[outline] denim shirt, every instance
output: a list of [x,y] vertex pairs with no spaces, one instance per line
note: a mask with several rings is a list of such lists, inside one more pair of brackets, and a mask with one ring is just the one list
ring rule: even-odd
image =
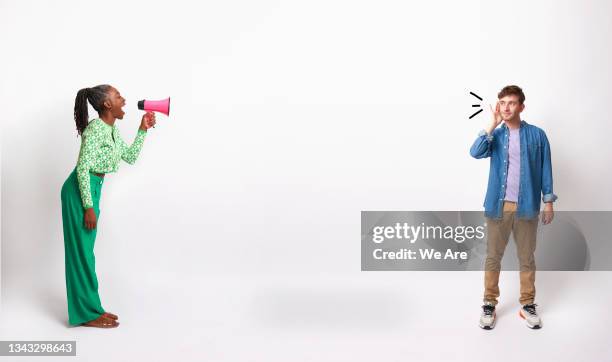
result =
[[[516,216],[520,218],[533,218],[539,216],[540,206],[540,193],[544,202],[553,202],[558,198],[553,192],[553,183],[550,146],[546,135],[543,130],[524,121],[521,121],[519,130],[520,146],[520,166],[519,189]],[[504,124],[489,135],[482,129],[470,150],[471,156],[477,159],[490,157],[490,167],[487,191],[484,203],[485,215],[490,218],[501,219],[502,215],[508,167],[508,155],[509,132],[508,127]]]

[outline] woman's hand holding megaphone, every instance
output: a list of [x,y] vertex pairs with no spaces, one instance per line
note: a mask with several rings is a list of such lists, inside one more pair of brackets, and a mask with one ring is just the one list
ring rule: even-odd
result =
[[150,128],[154,126],[156,122],[155,115],[155,113],[151,111],[147,111],[143,116],[141,122],[140,129],[146,131]]

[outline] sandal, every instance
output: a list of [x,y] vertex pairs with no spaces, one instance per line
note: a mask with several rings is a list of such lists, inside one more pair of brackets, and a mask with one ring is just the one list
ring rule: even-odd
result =
[[112,319],[108,319],[103,315],[101,315],[101,316],[94,320],[81,324],[83,326],[101,328],[114,328],[118,327],[119,324],[120,323]]
[[118,320],[118,316],[114,314],[109,312],[106,312],[101,315],[104,316],[109,319],[116,320]]

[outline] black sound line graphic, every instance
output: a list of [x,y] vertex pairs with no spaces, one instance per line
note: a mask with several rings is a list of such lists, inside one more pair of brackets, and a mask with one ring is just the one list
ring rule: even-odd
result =
[[[470,119],[471,119],[483,111],[483,109],[479,109],[479,110],[472,114],[469,118]],[[473,92],[470,92],[471,95],[477,98],[481,101],[483,100],[482,98]],[[480,104],[473,104],[472,107],[480,108],[481,107]]]

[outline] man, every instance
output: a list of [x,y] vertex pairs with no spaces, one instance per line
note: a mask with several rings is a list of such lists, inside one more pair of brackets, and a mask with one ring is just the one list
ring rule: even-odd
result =
[[[486,130],[482,130],[470,150],[470,155],[477,159],[490,157],[490,168],[487,192],[484,203],[487,226],[487,253],[484,282],[485,288],[480,323],[480,328],[491,329],[495,326],[496,315],[495,310],[500,293],[498,285],[502,259],[511,231],[515,240],[520,264],[520,303],[522,307],[518,313],[526,322],[528,327],[535,329],[541,328],[542,322],[536,311],[535,296],[535,273],[536,269],[534,256],[540,206],[540,193],[545,206],[542,215],[542,224],[549,224],[553,218],[553,202],[558,198],[553,192],[553,184],[550,146],[544,131],[520,119],[520,114],[524,109],[525,96],[521,88],[514,85],[503,87],[499,94],[495,110],[490,106],[492,113],[492,122]],[[497,128],[503,122],[502,126]]]

